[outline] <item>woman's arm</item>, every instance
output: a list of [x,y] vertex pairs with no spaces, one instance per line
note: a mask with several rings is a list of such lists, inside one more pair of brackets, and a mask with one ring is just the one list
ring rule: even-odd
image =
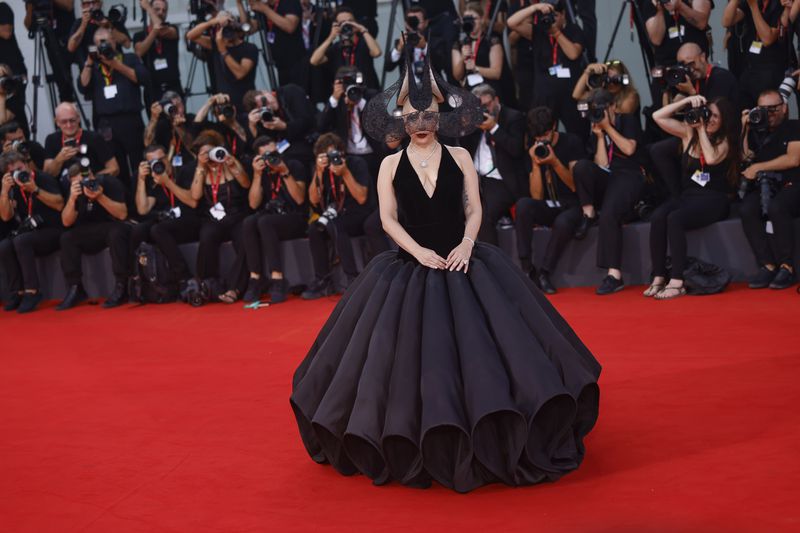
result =
[[718,164],[727,158],[729,147],[727,140],[724,140],[716,145],[712,144],[704,127],[699,127],[698,130],[699,143],[706,163],[710,165]]
[[673,118],[674,113],[691,103],[693,97],[689,97],[667,105],[659,109],[653,113],[652,118],[662,130],[676,137],[683,139],[688,139],[691,135],[691,127],[684,122]]
[[490,65],[489,67],[484,67],[476,66],[477,72],[486,79],[499,80],[502,72],[503,54],[502,46],[498,43],[491,45],[489,57]]

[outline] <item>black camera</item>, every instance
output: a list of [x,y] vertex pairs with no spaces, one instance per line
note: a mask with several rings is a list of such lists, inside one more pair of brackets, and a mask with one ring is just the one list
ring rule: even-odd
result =
[[107,41],[101,41],[101,43],[97,46],[91,44],[88,48],[89,55],[95,60],[99,60],[101,56],[107,59],[112,59],[116,56],[116,52],[112,45]]
[[261,122],[272,122],[275,118],[274,112],[271,108],[267,107],[263,107],[258,110]]
[[536,21],[536,24],[541,26],[545,28],[550,28],[556,21],[556,16],[554,12],[550,12],[539,16]]
[[224,39],[235,39],[236,37],[249,32],[251,28],[250,24],[246,23],[241,23],[236,20],[230,20],[227,25],[222,28],[222,35]]
[[106,18],[105,14],[103,13],[102,9],[93,9],[90,15],[90,19],[92,22],[99,23],[105,20]]
[[128,11],[126,6],[122,4],[117,4],[110,7],[108,14],[107,19],[114,24],[120,25],[125,23],[127,19]]
[[25,170],[16,170],[12,173],[12,177],[16,180],[21,184],[24,184],[30,181],[31,175],[29,171]]
[[37,229],[42,225],[43,225],[44,221],[41,215],[36,214],[25,218],[17,227],[13,234],[16,235],[33,231]]
[[543,140],[541,141],[537,141],[534,147],[534,154],[538,159],[542,159],[547,158],[550,153],[550,148],[551,144],[550,141]]
[[463,46],[472,44],[472,39],[471,35],[474,30],[476,26],[476,21],[475,17],[471,16],[467,16],[462,18],[461,23],[461,34],[459,40],[461,45]]
[[784,181],[784,177],[781,173],[766,171],[760,171],[756,173],[756,180],[759,186],[760,198],[760,203],[762,216],[767,217],[771,200],[778,192],[782,186]]
[[164,99],[159,102],[161,106],[164,113],[171,117],[177,115],[178,110],[177,106],[168,99]]
[[704,105],[699,107],[693,107],[689,109],[684,113],[683,120],[688,124],[692,125],[697,124],[701,122],[707,122],[711,117],[711,112],[708,106]]
[[96,178],[85,177],[80,180],[81,186],[91,192],[98,192],[101,186],[100,180]]
[[272,167],[279,166],[281,162],[281,158],[280,153],[276,151],[266,152],[261,156],[264,162],[268,165]]
[[582,101],[584,102],[579,102],[577,108],[583,118],[588,118],[592,124],[596,124],[602,122],[606,116],[606,111],[608,107],[608,104],[599,104],[588,101]]
[[363,75],[361,72],[357,72],[352,75],[346,75],[341,78],[341,81],[345,88],[345,95],[352,103],[358,103],[363,98],[365,90]]
[[755,107],[749,111],[748,116],[749,124],[753,129],[762,131],[767,129],[769,125],[768,118],[769,120],[769,113],[766,107]]
[[678,85],[685,82],[687,78],[691,80],[692,78],[692,71],[687,67],[681,64],[668,67],[664,70],[664,79],[669,87],[674,88]]
[[349,23],[345,22],[340,25],[340,32],[339,30],[340,39],[344,41],[352,41],[355,33],[355,29],[353,25]]
[[150,166],[150,170],[153,175],[160,175],[166,173],[166,164],[161,160],[157,159],[148,162],[149,166]]
[[16,140],[11,143],[11,150],[15,151],[27,159],[30,155],[30,143],[25,140]]
[[197,18],[205,21],[210,20],[214,16],[216,9],[213,5],[204,0],[190,0],[189,5],[189,12]]
[[327,157],[330,165],[339,165],[343,164],[343,158],[341,152],[337,150],[331,150],[327,152]]
[[323,212],[318,218],[316,222],[322,226],[326,226],[333,220],[338,217],[338,210],[334,204],[330,204]]
[[588,86],[593,89],[596,89],[605,87],[607,83],[607,75],[604,73],[596,73],[592,72],[594,73],[589,74],[587,81]]
[[225,103],[220,105],[216,105],[216,115],[221,115],[228,119],[233,118],[235,114],[235,109],[232,103]]
[[265,203],[264,211],[269,214],[280,215],[284,215],[288,213],[285,201],[279,198],[275,198]]
[[24,89],[24,76],[12,75],[10,76],[4,76],[0,77],[0,87],[7,97],[10,97]]

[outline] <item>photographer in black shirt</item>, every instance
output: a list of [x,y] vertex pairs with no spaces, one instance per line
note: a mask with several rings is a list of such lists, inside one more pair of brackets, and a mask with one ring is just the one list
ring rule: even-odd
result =
[[670,0],[665,2],[660,0],[644,0],[640,3],[642,16],[645,21],[647,33],[654,50],[656,65],[664,67],[674,64],[678,48],[687,43],[695,43],[707,54],[711,45],[708,36],[710,15],[714,4],[712,0]]
[[[545,293],[554,294],[556,290],[549,277],[581,220],[581,212],[574,182],[573,169],[578,161],[586,158],[583,142],[578,136],[557,130],[557,124],[551,110],[546,107],[537,107],[528,112],[528,126],[533,141],[528,152],[532,164],[529,179],[530,197],[521,198],[516,204],[516,221],[517,248],[522,268]],[[532,262],[532,241],[534,225],[548,226],[552,228],[546,251],[537,271]]]
[[0,141],[3,153],[14,151],[18,152],[27,162],[33,163],[35,170],[42,170],[44,166],[45,155],[44,148],[37,142],[28,139],[20,125],[17,122],[13,121],[0,126]]
[[94,45],[94,33],[100,28],[105,28],[111,32],[111,37],[116,44],[126,48],[131,46],[130,36],[125,25],[125,20],[121,19],[112,21],[102,9],[103,5],[103,0],[81,0],[81,18],[76,20],[70,30],[70,35],[67,41],[67,51],[74,56],[76,63],[82,65],[86,62],[89,52],[89,47]]
[[302,10],[299,0],[266,0],[253,2],[249,5],[253,11],[263,14],[265,18],[266,27],[258,29],[265,32],[266,41],[271,50],[271,55],[278,72],[279,85],[295,84],[305,89],[307,82],[307,74],[308,70],[301,26]]
[[255,153],[252,164],[253,178],[248,198],[250,208],[256,212],[245,219],[242,230],[249,273],[249,280],[243,301],[252,302],[259,300],[263,290],[268,284],[264,282],[263,253],[267,257],[269,277],[269,288],[271,303],[279,303],[287,300],[288,284],[284,278],[281,251],[281,241],[302,238],[306,235],[308,206],[306,201],[307,173],[305,166],[297,159],[284,159],[278,151],[274,139],[263,136],[254,141],[253,149]]
[[179,94],[183,94],[181,83],[178,53],[179,45],[179,31],[177,27],[166,22],[168,11],[168,5],[166,0],[140,0],[140,4],[149,17],[149,25],[133,36],[134,50],[136,54],[142,61],[150,73],[150,83],[146,93],[146,101],[153,102],[160,100],[166,91],[172,91]]
[[783,289],[795,284],[796,276],[793,265],[794,241],[794,218],[800,216],[800,122],[788,119],[788,106],[776,90],[766,90],[759,96],[757,109],[743,112],[744,159],[752,164],[742,173],[751,190],[744,197],[740,210],[743,228],[760,268],[758,273],[749,283],[750,288],[764,288]]
[[6,276],[8,292],[5,307],[6,311],[16,310],[21,313],[32,312],[44,298],[39,290],[39,281],[35,260],[36,256],[46,256],[58,249],[60,236],[63,230],[59,213],[64,206],[64,200],[56,180],[51,176],[37,171],[29,161],[16,151],[9,151],[0,156],[0,173],[2,177],[2,186],[0,190],[0,219],[4,222],[14,222],[15,230],[11,236],[0,240],[0,264]]
[[429,38],[433,38],[435,43],[443,43],[442,35],[432,35],[429,26],[430,22],[427,16],[427,11],[422,7],[413,5],[406,12],[404,33],[396,40],[393,48],[389,51],[384,63],[384,69],[388,72],[393,71],[400,64],[403,57],[403,51],[406,45],[414,46],[414,65],[418,65],[421,70],[426,56],[430,54],[430,63],[433,70],[448,79],[452,79],[452,72],[450,67],[451,59],[449,52],[452,41],[448,41],[447,49],[439,49],[429,46]]
[[11,120],[15,120],[20,123],[27,134],[29,127],[25,112],[27,67],[15,37],[14,14],[10,7],[4,2],[0,2],[0,79],[7,83],[13,81],[7,85],[15,87],[9,94],[0,84],[0,125]]
[[167,152],[166,156],[176,174],[194,161],[194,155],[190,149],[193,142],[194,132],[193,130],[195,115],[191,114],[187,115],[182,97],[177,92],[167,91],[159,102],[154,102],[150,107],[150,120],[144,132],[144,145],[149,146],[153,144],[164,146]]
[[[247,153],[249,149],[247,145],[248,136],[247,132],[238,119],[239,115],[237,106],[232,103],[228,94],[220,93],[211,96],[194,117],[192,125],[192,131],[213,130],[222,135],[227,146],[235,158],[239,159]],[[215,118],[216,122],[208,121],[209,113]]]
[[43,23],[44,42],[47,55],[58,90],[60,101],[75,101],[76,98],[70,66],[74,60],[72,54],[68,52],[67,45],[70,35],[70,31],[75,21],[74,6],[74,0],[26,0],[26,12],[24,22],[25,27],[31,32],[37,29]]
[[371,181],[366,163],[356,156],[344,157],[345,142],[333,133],[327,133],[320,136],[314,146],[316,164],[309,190],[309,202],[318,216],[308,227],[308,234],[315,274],[315,279],[301,296],[305,299],[314,299],[333,294],[334,288],[330,277],[331,265],[327,242],[332,240],[348,284],[358,275],[351,238],[362,234],[364,220],[374,210],[370,203],[369,185]]

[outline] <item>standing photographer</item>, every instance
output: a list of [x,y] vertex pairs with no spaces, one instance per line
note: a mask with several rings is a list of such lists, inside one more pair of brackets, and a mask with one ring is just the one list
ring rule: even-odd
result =
[[766,90],[758,97],[758,108],[742,114],[745,160],[752,163],[742,174],[752,188],[744,197],[740,210],[743,229],[760,267],[758,274],[751,280],[749,286],[754,289],[769,287],[775,289],[784,289],[794,284],[796,280],[793,264],[794,250],[794,220],[800,213],[800,121],[788,119],[788,106],[776,90]]
[[642,17],[645,21],[646,28],[649,39],[652,44],[655,57],[655,64],[662,67],[673,65],[679,48],[686,43],[695,43],[707,54],[710,49],[710,42],[707,34],[710,28],[708,23],[713,5],[713,0],[646,0],[641,3]]
[[44,35],[44,43],[48,59],[58,91],[60,101],[75,101],[76,98],[71,70],[71,65],[74,61],[72,54],[67,51],[67,45],[73,24],[75,23],[74,0],[26,0],[26,11],[24,23],[29,32],[42,31]]
[[63,230],[59,213],[64,208],[64,200],[56,179],[46,174],[37,171],[32,164],[16,151],[9,151],[0,158],[0,173],[2,177],[2,186],[0,190],[0,220],[4,222],[14,221],[16,228],[12,235],[0,241],[0,264],[6,276],[8,291],[5,308],[6,312],[16,309],[20,314],[33,311],[42,300],[35,258],[51,254],[58,249],[60,236]]
[[89,55],[89,47],[94,45],[94,34],[100,27],[109,30],[112,40],[121,47],[128,48],[131,44],[130,36],[126,27],[124,18],[114,17],[113,22],[102,10],[103,0],[81,0],[81,17],[73,23],[67,43],[67,51],[74,56],[77,64],[84,65]]
[[253,179],[248,197],[249,207],[256,212],[245,219],[242,230],[249,275],[244,301],[251,302],[259,300],[266,283],[262,282],[263,270],[263,253],[267,256],[271,304],[286,301],[289,285],[284,278],[284,271],[281,253],[281,241],[303,238],[306,234],[308,205],[306,201],[307,173],[304,165],[299,160],[282,158],[273,139],[262,135],[254,142],[253,149],[257,156],[252,161]]
[[284,86],[291,83],[306,89],[307,79],[307,65],[306,56],[300,24],[303,12],[299,0],[263,0],[250,3],[251,10],[264,15],[266,26],[259,31],[265,31],[265,37],[278,73],[279,85]]
[[167,157],[176,174],[194,161],[194,155],[190,150],[193,140],[194,133],[190,128],[194,123],[195,115],[186,113],[184,102],[178,93],[168,90],[162,97],[161,101],[150,104],[150,120],[145,130],[144,137],[144,146],[155,144],[163,146],[167,149]]
[[[448,79],[452,79],[452,72],[450,67],[451,61],[450,53],[445,54],[440,50],[429,47],[429,37],[434,38],[438,37],[431,34],[426,9],[417,5],[413,5],[406,12],[404,33],[395,42],[384,63],[384,70],[388,72],[392,71],[400,65],[405,46],[412,46],[414,50],[413,64],[421,70],[426,56],[430,53],[430,62],[432,70]],[[445,49],[449,52],[452,40]]]
[[366,163],[355,155],[344,159],[345,146],[342,139],[330,132],[320,136],[314,146],[316,165],[309,191],[309,200],[312,207],[319,215],[308,228],[309,243],[314,264],[315,279],[302,294],[303,299],[315,299],[335,293],[330,275],[331,267],[327,241],[332,240],[348,284],[358,275],[351,238],[362,234],[364,220],[374,210],[369,201],[369,184],[371,180]]
[[[644,183],[642,164],[639,150],[642,132],[638,114],[618,114],[614,95],[603,89],[596,89],[588,101],[591,130],[595,137],[595,151],[593,161],[585,160],[579,161],[572,170],[583,216],[575,234],[576,239],[584,239],[591,225],[599,223],[599,240],[597,248],[597,267],[607,269],[607,274],[595,293],[599,295],[607,295],[624,289],[621,270],[622,256],[622,223],[631,212],[639,197]],[[602,212],[597,215],[598,208]]]
[[141,8],[147,13],[150,25],[134,35],[133,40],[135,53],[142,61],[150,73],[150,85],[147,89],[146,96],[146,101],[153,102],[160,100],[165,92],[170,91],[183,95],[183,89],[181,83],[178,53],[179,47],[179,31],[177,27],[166,22],[168,11],[168,5],[166,0],[140,0]]
[[0,124],[14,120],[18,121],[23,127],[27,134],[29,127],[25,110],[26,93],[25,88],[27,73],[27,68],[15,36],[14,19],[14,14],[10,7],[4,2],[0,2],[0,64],[0,107]]

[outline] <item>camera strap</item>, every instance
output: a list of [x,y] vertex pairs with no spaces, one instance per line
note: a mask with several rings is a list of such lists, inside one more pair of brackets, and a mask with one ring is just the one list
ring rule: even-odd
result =
[[277,198],[279,194],[282,187],[282,180],[281,176],[273,172],[270,172],[270,189],[271,191],[270,200]]
[[218,202],[218,193],[222,180],[223,169],[220,167],[216,173],[212,168],[212,170],[209,177],[213,203],[215,206]]
[[[33,203],[34,198],[32,193],[29,197],[23,188],[19,186],[20,193],[24,202],[25,202],[27,209],[27,215],[30,219],[32,215]],[[35,173],[31,171],[30,181],[33,183],[35,179]]]
[[[707,65],[706,74],[703,82],[705,86],[707,84],[714,66],[710,64]],[[697,80],[695,84],[695,90],[696,94],[700,95],[700,80]]]
[[473,54],[472,56],[474,61],[477,57],[477,55],[483,36],[481,33],[475,41],[473,45]]
[[106,86],[110,86],[112,81],[113,71],[112,69],[106,67],[104,64],[100,63],[99,65],[102,77],[103,77]]
[[237,144],[238,136],[234,133],[233,135],[227,134],[226,136],[228,143],[231,147],[231,155],[235,156],[237,148]]
[[554,66],[558,65],[558,49],[559,47],[557,41],[557,37],[548,36],[552,49],[552,65]]
[[[358,35],[354,35],[351,48],[350,46],[350,52],[348,55],[346,47],[342,47],[342,56],[344,63],[350,66],[355,66],[355,50],[358,43]],[[349,59],[347,58],[349,54]]]
[[[165,194],[169,199],[171,209],[175,207],[174,195],[174,192],[166,187],[164,184],[160,184]],[[169,174],[169,180],[174,181],[172,174]]]

